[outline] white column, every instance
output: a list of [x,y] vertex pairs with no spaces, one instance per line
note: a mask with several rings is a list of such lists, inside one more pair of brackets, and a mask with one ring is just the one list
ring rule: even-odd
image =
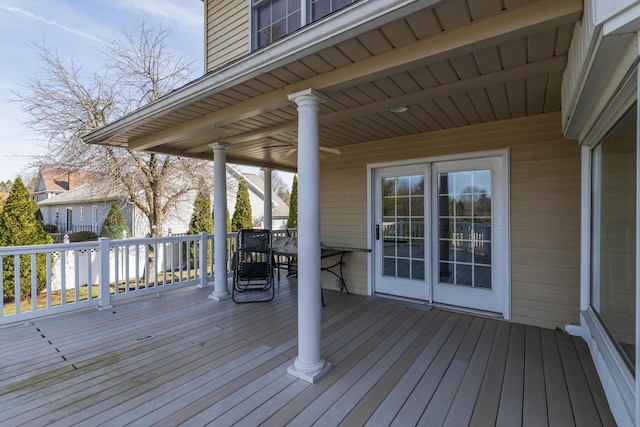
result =
[[263,187],[264,195],[263,202],[264,208],[264,212],[263,216],[264,220],[264,229],[272,230],[272,169],[267,167],[260,169],[263,171],[264,181],[264,189]]
[[331,365],[321,357],[321,272],[320,209],[319,137],[318,106],[325,99],[311,88],[289,95],[289,99],[297,104],[298,108],[298,349],[299,353],[293,365],[288,368],[289,373],[308,382],[313,383],[330,370]]
[[209,298],[218,301],[230,298],[227,283],[227,250],[226,246],[227,238],[226,222],[227,204],[226,177],[226,151],[229,144],[219,143],[215,143],[208,146],[212,148],[214,157],[214,250],[214,289]]

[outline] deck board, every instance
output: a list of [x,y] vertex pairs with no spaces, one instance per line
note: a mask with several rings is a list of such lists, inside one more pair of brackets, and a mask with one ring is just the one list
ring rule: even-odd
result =
[[284,280],[276,288],[276,299],[269,303],[235,305],[231,300],[215,302],[207,298],[212,289],[189,288],[116,304],[109,311],[86,310],[0,327],[0,425],[40,426],[201,425],[277,426],[290,425],[447,425],[578,425],[615,425],[584,341],[564,333],[438,309],[428,309],[333,291],[325,291],[326,306],[322,310],[322,354],[334,367],[313,386],[285,373],[297,354],[297,288]]

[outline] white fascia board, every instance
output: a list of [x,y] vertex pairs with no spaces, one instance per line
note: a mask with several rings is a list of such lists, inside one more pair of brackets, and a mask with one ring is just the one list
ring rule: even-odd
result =
[[640,30],[640,1],[636,1],[629,6],[619,11],[602,22],[603,36],[616,35],[636,32]]
[[157,100],[113,122],[82,137],[85,143],[96,143],[116,135],[139,122],[148,120],[184,105],[228,88],[261,74],[343,41],[374,28],[438,3],[443,0],[407,0],[401,1],[379,0],[364,0],[327,18],[305,26],[298,32],[209,73]]

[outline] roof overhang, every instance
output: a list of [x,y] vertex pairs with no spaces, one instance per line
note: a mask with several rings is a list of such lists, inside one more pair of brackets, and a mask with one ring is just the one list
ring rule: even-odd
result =
[[[335,148],[375,140],[385,140],[419,133],[560,110],[560,84],[574,25],[583,10],[581,0],[550,0],[505,2],[499,1],[447,0],[400,1],[371,0],[359,2],[280,41],[231,63],[192,82],[153,103],[85,136],[84,142],[211,160],[210,143],[225,142],[229,144],[227,159],[231,163],[296,170],[296,156],[285,156],[296,143],[297,119],[295,108],[286,95],[311,87],[328,97],[320,112],[321,146]],[[397,114],[389,110],[406,105],[408,112]]]

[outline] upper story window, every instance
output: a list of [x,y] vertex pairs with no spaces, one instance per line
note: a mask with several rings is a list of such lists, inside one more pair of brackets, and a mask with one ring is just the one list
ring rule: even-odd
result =
[[295,31],[303,26],[320,19],[338,10],[355,2],[357,0],[252,0],[253,27],[252,34],[254,48],[259,48],[271,43]]

